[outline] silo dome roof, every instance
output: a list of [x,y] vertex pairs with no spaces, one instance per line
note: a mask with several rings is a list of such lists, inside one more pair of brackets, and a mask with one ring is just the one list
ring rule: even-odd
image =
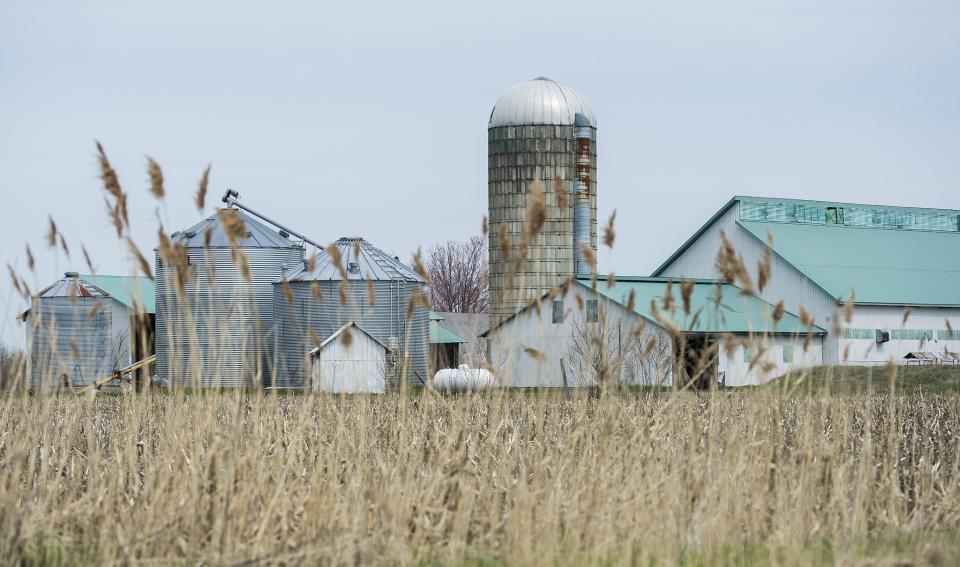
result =
[[316,264],[313,270],[309,271],[302,265],[284,274],[278,281],[351,280],[385,280],[415,282],[424,283],[423,278],[413,269],[362,238],[357,237],[339,238],[334,244],[340,253],[342,266],[347,278],[334,263],[330,255],[324,252],[317,255]]
[[574,89],[545,77],[539,77],[515,85],[500,97],[494,106],[490,116],[489,127],[512,125],[541,124],[562,125],[574,125],[577,114],[581,114],[586,119],[589,126],[596,127],[596,117],[593,109],[586,97]]
[[[176,232],[171,235],[171,240],[189,248],[201,248],[206,246],[209,232],[209,247],[231,247],[230,239],[222,225],[218,211],[200,222],[182,231]],[[242,248],[300,248],[301,244],[282,235],[278,231],[273,229],[238,209],[232,209],[243,220],[247,233],[247,237],[238,239],[237,245]]]

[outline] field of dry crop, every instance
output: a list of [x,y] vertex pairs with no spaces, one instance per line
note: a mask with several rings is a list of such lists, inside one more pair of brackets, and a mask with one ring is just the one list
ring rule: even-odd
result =
[[135,396],[6,396],[0,420],[0,549],[5,560],[52,564],[139,562],[402,564],[668,564],[853,562],[878,555],[939,564],[960,552],[955,535],[960,524],[960,396],[786,396],[773,392],[573,395],[491,393],[483,396],[444,397],[431,393],[369,397],[273,396],[242,394],[185,395],[177,392]]

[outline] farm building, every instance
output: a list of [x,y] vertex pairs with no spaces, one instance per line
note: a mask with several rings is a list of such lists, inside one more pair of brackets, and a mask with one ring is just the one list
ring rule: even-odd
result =
[[554,387],[593,386],[600,380],[623,385],[664,385],[673,383],[674,373],[678,368],[687,380],[696,378],[701,384],[714,380],[727,385],[757,384],[793,368],[821,364],[822,343],[827,331],[817,326],[805,327],[797,316],[787,312],[775,323],[775,305],[743,293],[738,287],[709,280],[693,280],[685,297],[680,285],[664,278],[619,278],[610,286],[604,276],[596,280],[580,277],[544,297],[485,333],[490,365],[502,384],[514,387]]
[[154,353],[154,282],[146,277],[83,275],[68,271],[64,277],[41,291],[32,298],[30,309],[22,315],[26,325],[30,383],[31,390],[55,387],[83,387]]
[[329,253],[318,254],[314,262],[289,263],[273,282],[273,307],[277,327],[278,362],[276,376],[276,387],[303,388],[306,374],[305,359],[310,350],[350,322],[354,322],[390,350],[386,371],[388,385],[395,386],[404,380],[411,385],[421,385],[428,379],[429,363],[428,308],[418,302],[417,297],[426,297],[425,281],[414,270],[362,238],[339,238],[333,245],[338,257],[336,261]]
[[[771,280],[759,295],[771,304],[783,300],[788,311],[799,312],[801,306],[813,315],[815,323],[829,331],[823,342],[824,364],[873,364],[891,360],[903,363],[908,353],[929,353],[931,362],[951,358],[951,353],[960,352],[960,210],[918,208],[737,196],[728,202],[654,272],[654,276],[675,278],[720,278],[715,261],[723,233],[730,240],[756,282],[758,265],[768,249],[772,252]],[[847,322],[843,307],[852,296],[853,315]],[[913,354],[913,361],[924,359]]]
[[317,392],[350,393],[385,393],[387,385],[388,358],[392,350],[352,321],[343,325],[319,345],[310,351],[312,384],[312,389]]
[[458,355],[456,361],[450,368],[454,368],[461,364],[466,364],[473,368],[479,367],[486,362],[486,355],[485,340],[480,336],[490,328],[490,314],[484,313],[434,312],[432,316],[438,317],[436,325],[455,335],[462,341],[457,348]]
[[429,331],[431,377],[438,369],[455,368],[459,365],[461,347],[466,341],[441,324],[445,318],[441,313],[430,312]]

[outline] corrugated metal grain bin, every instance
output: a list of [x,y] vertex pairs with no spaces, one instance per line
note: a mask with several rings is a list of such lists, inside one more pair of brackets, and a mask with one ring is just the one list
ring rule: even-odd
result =
[[428,380],[428,309],[418,302],[408,318],[408,307],[416,293],[426,294],[425,282],[414,270],[361,238],[341,238],[334,244],[341,258],[341,267],[327,254],[320,255],[314,269],[309,271],[302,264],[286,272],[274,285],[273,295],[278,337],[278,354],[277,387],[304,388],[308,371],[308,353],[348,322],[354,321],[373,337],[391,350],[386,371],[388,386],[398,385],[405,380],[407,384],[420,385]]
[[141,344],[152,341],[152,317],[154,302],[153,282],[144,277],[92,276],[68,272],[64,277],[32,297],[30,308],[25,314],[30,371],[30,388],[35,391],[48,388],[86,386],[138,360],[152,351],[152,344]]
[[[156,255],[157,301],[157,359],[158,375],[177,387],[247,387],[269,385],[275,364],[274,353],[273,305],[271,284],[283,271],[283,266],[303,265],[304,247],[241,211],[232,208],[222,210],[186,230],[171,235],[171,246],[180,248],[187,260],[185,265],[163,260],[159,248]],[[233,243],[224,222],[231,218],[224,211],[237,215],[243,222],[242,234]],[[248,265],[245,271],[241,255]]]

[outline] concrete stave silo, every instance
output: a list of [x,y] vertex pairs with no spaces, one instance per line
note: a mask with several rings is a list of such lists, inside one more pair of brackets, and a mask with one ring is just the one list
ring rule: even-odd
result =
[[[491,324],[496,324],[524,307],[546,291],[578,273],[590,273],[594,269],[582,249],[585,244],[596,253],[597,244],[596,197],[596,118],[590,103],[576,90],[542,77],[513,86],[500,98],[492,110],[488,126],[488,175],[490,291]],[[544,228],[527,247],[523,246],[528,204],[533,186],[538,180],[543,190],[545,214]],[[505,238],[508,243],[506,255],[502,243]],[[565,194],[557,195],[556,184]]]
[[[250,387],[270,384],[275,363],[274,346],[272,283],[282,272],[283,266],[302,263],[306,254],[302,243],[294,241],[243,212],[232,207],[221,210],[186,230],[171,235],[171,246],[181,247],[189,263],[180,267],[162,259],[160,248],[156,253],[157,315],[156,330],[157,374],[172,385],[183,387]],[[228,211],[243,220],[245,235],[232,242],[224,225],[221,211]],[[185,272],[182,291],[178,291],[178,269]],[[248,267],[249,281],[242,266],[244,259]]]
[[303,264],[291,265],[275,283],[273,292],[278,351],[277,387],[300,388],[307,386],[309,352],[347,323],[354,322],[390,349],[392,357],[388,365],[387,385],[394,388],[404,380],[410,385],[419,385],[428,379],[428,308],[416,303],[408,320],[408,308],[416,293],[427,294],[425,282],[414,270],[361,238],[342,238],[333,243],[340,255],[342,271],[328,253],[320,254],[312,270]]

